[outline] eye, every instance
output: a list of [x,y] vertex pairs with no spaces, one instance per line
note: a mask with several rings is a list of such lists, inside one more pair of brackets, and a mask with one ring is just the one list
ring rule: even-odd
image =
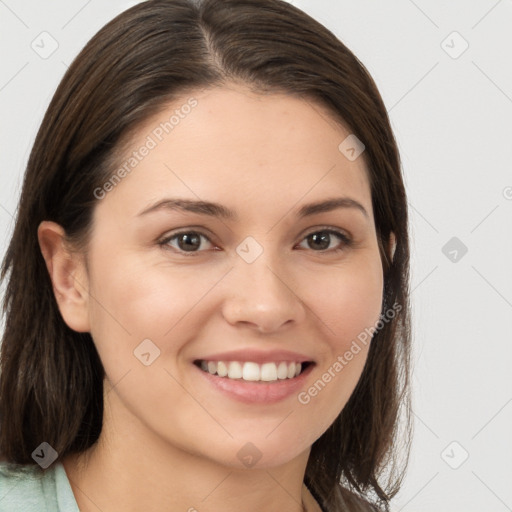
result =
[[[345,233],[331,229],[322,229],[308,233],[301,243],[307,242],[314,252],[334,252],[336,253],[342,251],[346,248],[351,246],[352,240]],[[169,235],[157,243],[159,246],[168,249],[169,247],[186,256],[192,256],[204,251],[198,250],[201,246],[201,240],[204,239],[211,244],[210,238],[202,232],[196,231],[183,231]],[[339,242],[337,247],[330,248],[333,236],[337,238]],[[173,245],[175,241],[177,245]]]
[[[183,232],[176,233],[160,241],[158,245],[165,247],[170,246],[176,248],[178,252],[182,251],[188,255],[193,255],[193,254],[201,251],[195,251],[201,244],[201,237],[209,241],[210,241],[208,237],[204,234],[199,232],[193,231],[181,231]],[[178,247],[175,247],[170,243],[175,240],[176,240]]]
[[[310,243],[308,244],[321,250],[315,252],[336,252],[343,251],[346,247],[350,247],[352,241],[345,233],[331,229],[322,229],[322,230],[311,232],[305,237],[303,242]],[[342,242],[337,247],[329,249],[333,236]]]

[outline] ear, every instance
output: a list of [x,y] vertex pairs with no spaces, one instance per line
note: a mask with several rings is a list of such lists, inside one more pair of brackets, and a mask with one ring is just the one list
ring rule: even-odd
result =
[[54,294],[62,316],[68,327],[78,332],[90,332],[90,327],[88,313],[89,298],[87,272],[81,255],[69,251],[65,243],[65,230],[58,224],[51,221],[42,221],[39,226],[37,231],[40,248],[52,282]]
[[390,248],[390,260],[393,261],[396,248],[396,237],[393,231],[392,233],[391,231],[390,236],[389,246]]

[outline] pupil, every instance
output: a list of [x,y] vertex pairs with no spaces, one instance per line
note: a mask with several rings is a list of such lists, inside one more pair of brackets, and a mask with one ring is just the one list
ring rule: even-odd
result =
[[[197,249],[200,244],[199,236],[196,234],[188,235],[190,234],[182,234],[180,238],[180,248],[187,250],[187,248]],[[321,231],[321,234],[314,234],[310,235],[310,240],[311,238],[314,244],[319,244],[321,250],[328,248],[329,244],[329,234]]]
[[[179,247],[186,250],[187,250],[186,247],[191,247],[196,249],[199,244],[199,238],[198,236],[194,234],[191,236],[187,234],[183,234],[180,238],[180,241],[184,241],[187,245],[184,247]],[[190,243],[191,241],[195,241],[195,244],[194,242]],[[180,246],[182,245],[181,243]]]
[[315,234],[311,235],[311,237],[315,243],[319,241],[324,242],[320,244],[322,245],[321,249],[325,249],[328,248],[329,244],[329,240],[328,239],[329,235],[327,233],[323,233],[322,235]]

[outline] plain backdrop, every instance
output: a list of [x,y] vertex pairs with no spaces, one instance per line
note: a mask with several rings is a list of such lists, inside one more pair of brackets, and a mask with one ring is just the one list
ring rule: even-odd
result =
[[[500,512],[512,509],[512,338],[512,121],[512,0],[456,1],[397,0],[390,2],[363,0],[295,0],[291,1],[333,31],[365,65],[374,78],[386,104],[401,153],[411,214],[412,294],[414,335],[413,386],[415,433],[408,474],[391,510],[398,512]],[[0,256],[4,255],[11,231],[25,165],[36,133],[47,106],[68,65],[86,43],[109,19],[138,2],[86,0],[0,0]]]

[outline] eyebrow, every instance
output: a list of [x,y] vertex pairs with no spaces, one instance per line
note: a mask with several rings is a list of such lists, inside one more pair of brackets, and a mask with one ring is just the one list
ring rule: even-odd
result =
[[[137,216],[142,216],[154,212],[163,210],[174,211],[183,211],[220,218],[237,222],[239,218],[236,212],[220,204],[206,201],[175,198],[165,198],[141,211]],[[329,212],[338,209],[355,209],[359,211],[369,220],[369,215],[367,211],[361,203],[349,197],[337,197],[304,205],[297,211],[297,217],[302,218],[321,213]]]

